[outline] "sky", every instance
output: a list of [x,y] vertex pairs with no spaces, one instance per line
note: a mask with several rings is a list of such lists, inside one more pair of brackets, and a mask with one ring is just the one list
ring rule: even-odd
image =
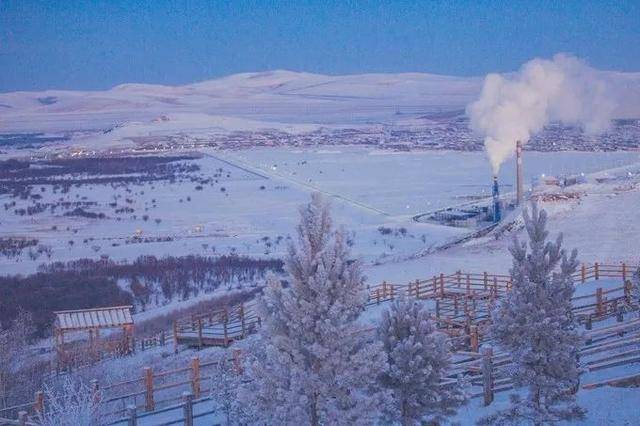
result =
[[0,91],[60,89],[101,90],[123,83],[184,84],[236,73],[282,69],[327,74],[421,72],[465,76],[514,71],[523,63],[535,57],[550,57],[559,51],[577,55],[596,68],[625,71],[640,71],[640,1],[448,1],[283,1],[171,1],[157,0],[65,1],[0,0]]

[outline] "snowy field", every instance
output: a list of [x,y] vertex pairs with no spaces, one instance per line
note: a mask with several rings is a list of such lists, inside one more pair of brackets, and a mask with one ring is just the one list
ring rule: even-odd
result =
[[[460,269],[473,272],[507,273],[511,262],[508,250],[512,234],[523,235],[517,221],[511,232],[479,238],[443,250],[424,251],[467,234],[470,230],[413,222],[412,215],[465,202],[471,197],[487,196],[491,176],[483,153],[443,152],[392,153],[356,147],[326,147],[321,150],[254,149],[241,151],[203,151],[203,157],[192,161],[199,166],[198,179],[212,177],[218,181],[202,185],[189,179],[118,186],[94,184],[70,187],[68,194],[53,193],[50,186],[42,193],[44,201],[65,198],[97,202],[88,210],[106,213],[106,219],[92,219],[44,213],[30,217],[14,215],[11,210],[28,202],[17,199],[14,208],[0,210],[2,236],[32,236],[53,247],[51,261],[75,259],[86,256],[96,258],[104,253],[117,260],[134,258],[142,254],[169,255],[195,254],[212,255],[234,252],[254,256],[280,257],[297,222],[296,207],[307,202],[311,191],[322,191],[332,200],[335,222],[353,233],[353,254],[364,260],[364,271],[370,285],[383,281],[402,283]],[[549,227],[552,234],[563,231],[567,248],[578,248],[581,261],[640,263],[640,222],[632,219],[640,203],[640,158],[638,153],[543,153],[525,152],[525,180],[530,183],[535,176],[585,173],[587,182],[562,189],[551,186],[536,189],[544,193],[580,194],[580,198],[542,204],[550,214]],[[640,402],[636,389],[606,388],[579,391],[578,401],[591,410],[585,425],[633,424],[638,415],[630,409]],[[139,370],[142,365],[167,365],[165,348],[159,348],[111,363],[121,372]],[[491,407],[483,408],[479,398],[462,407],[454,420],[465,425],[506,405],[506,393],[501,393]],[[23,254],[19,259],[0,257],[0,267],[4,273],[32,271],[47,258],[31,260]],[[621,284],[615,279],[577,285],[577,295],[591,293],[598,287],[609,288]],[[218,356],[219,350],[196,352],[184,349],[170,363],[176,367],[193,355]],[[127,197],[134,212],[117,219],[109,205],[116,198],[120,206]],[[511,161],[501,171],[502,192],[509,192],[515,175]],[[375,326],[388,303],[368,309],[361,320]],[[126,244],[136,233],[144,237],[171,237],[172,241]],[[136,319],[151,318],[171,307],[147,311]],[[201,417],[196,424],[210,424],[220,418],[209,415]],[[180,409],[165,413],[164,422],[179,417]],[[196,413],[210,410],[211,401],[198,405]],[[393,230],[385,236],[378,230],[381,226]],[[613,372],[618,376],[628,374],[624,367]],[[598,381],[598,374],[590,374],[587,381]],[[156,424],[150,419],[141,419],[139,424]],[[4,204],[11,200],[6,194],[0,201]],[[231,349],[244,347],[241,341]]]
[[[336,224],[345,226],[355,244],[353,252],[368,264],[385,263],[385,279],[400,280],[404,275],[395,273],[393,263],[467,234],[470,230],[415,222],[410,218],[416,214],[466,202],[471,198],[488,196],[491,182],[489,167],[482,152],[421,152],[393,153],[355,147],[327,147],[321,150],[255,149],[229,152],[205,151],[203,157],[192,162],[200,167],[197,177],[216,179],[215,183],[201,185],[188,179],[172,182],[160,181],[114,187],[98,184],[73,185],[66,194],[53,193],[50,187],[42,189],[42,202],[58,200],[96,202],[86,210],[107,215],[103,220],[64,215],[62,210],[26,216],[14,215],[14,209],[29,206],[29,201],[6,195],[0,197],[2,205],[14,200],[18,205],[0,211],[1,237],[32,237],[53,248],[50,261],[107,255],[116,260],[131,259],[143,254],[162,256],[193,254],[212,255],[234,253],[256,256],[280,256],[297,221],[297,206],[308,201],[310,192],[320,190],[332,199]],[[535,176],[586,173],[633,164],[640,160],[638,153],[596,153],[572,152],[548,153],[526,152],[525,179],[529,183]],[[0,266],[5,273],[29,272],[48,259],[42,256],[33,261],[24,253],[16,258],[0,257]],[[514,175],[514,165],[508,162],[499,174],[503,192],[511,192]],[[125,198],[132,213],[117,216],[109,205],[116,200],[121,207]],[[604,203],[611,197],[602,193],[590,201]],[[637,195],[637,190],[619,195],[617,202]],[[136,235],[154,242],[136,242],[131,239]],[[379,227],[390,228],[390,232],[383,236]],[[428,269],[423,261],[421,277]]]

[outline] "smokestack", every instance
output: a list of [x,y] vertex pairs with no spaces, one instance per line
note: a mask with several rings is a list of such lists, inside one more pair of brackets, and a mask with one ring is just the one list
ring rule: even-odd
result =
[[493,211],[493,215],[494,223],[500,222],[501,218],[501,208],[500,204],[499,191],[498,180],[497,175],[493,175],[493,205],[494,203]]
[[522,145],[521,141],[517,141],[516,148],[516,181],[517,201],[517,205],[521,206],[523,202],[523,198],[524,194],[523,189],[523,178],[522,155]]

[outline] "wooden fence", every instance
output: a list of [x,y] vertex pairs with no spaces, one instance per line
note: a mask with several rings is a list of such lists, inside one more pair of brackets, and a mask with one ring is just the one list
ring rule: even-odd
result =
[[243,303],[235,306],[200,314],[195,314],[190,317],[174,321],[173,326],[173,335],[176,352],[178,344],[201,348],[205,346],[219,346],[228,347],[234,340],[242,339],[254,332],[260,327],[261,321],[255,311],[253,303],[245,304]]
[[[403,293],[419,299],[433,299],[436,304],[436,314],[432,318],[441,330],[448,334],[453,347],[457,350],[451,374],[463,372],[476,384],[482,383],[485,402],[493,399],[493,393],[511,389],[502,367],[511,362],[506,354],[479,354],[480,343],[486,341],[486,329],[488,325],[488,309],[492,302],[511,288],[510,276],[505,275],[464,273],[460,271],[449,275],[441,274],[426,280],[417,280],[401,286],[385,282],[369,289],[368,307],[394,299]],[[638,308],[632,304],[630,278],[635,268],[625,264],[609,265],[596,263],[592,265],[582,265],[573,278],[579,284],[602,279],[621,278],[622,286],[608,289],[597,288],[595,293],[573,297],[574,312],[587,328],[589,339],[583,353],[590,356],[600,350],[605,351],[640,343],[640,320],[592,330],[593,323],[615,316],[620,323],[626,310]],[[151,411],[181,400],[180,392],[189,391],[197,399],[209,391],[201,386],[207,375],[205,370],[214,366],[215,362],[201,363],[197,357],[185,368],[159,372],[146,367],[137,378],[100,388],[98,382],[93,383],[94,389],[102,393],[105,406],[110,407],[104,415],[111,416],[123,415],[133,406],[137,412]],[[257,330],[261,323],[255,312],[254,304],[250,303],[196,315],[176,321],[172,331],[174,345],[183,344],[200,348],[209,344],[225,346]],[[0,418],[8,413],[14,416],[20,412],[33,413],[43,408],[43,397],[40,391],[34,401],[0,410]],[[623,362],[637,362],[640,353],[627,351],[626,357],[614,356],[610,359],[600,359],[588,366],[592,369],[600,369]],[[152,337],[139,339],[140,348],[147,348],[168,343],[166,333],[162,332]],[[234,351],[233,364],[240,369],[239,352]],[[635,333],[623,338],[619,335]]]
[[[385,282],[368,288],[368,297],[367,306],[377,305],[394,299],[402,294],[422,300],[434,300],[435,319],[449,335],[458,335],[461,329],[466,329],[469,335],[471,325],[477,325],[481,331],[485,327],[491,307],[496,300],[511,288],[511,276],[502,274],[480,273],[469,273],[459,271],[446,275],[442,273],[427,279],[420,279],[404,284],[396,284]],[[143,350],[172,343],[176,351],[180,344],[199,348],[210,345],[225,346],[254,332],[260,327],[260,319],[255,312],[255,303],[251,302],[219,310],[196,314],[175,321],[171,330],[138,340],[136,348]],[[587,322],[590,317],[600,317],[608,315],[614,315],[622,304],[630,300],[630,285],[627,281],[635,267],[623,263],[617,264],[601,264],[597,262],[591,265],[583,264],[573,276],[574,281],[579,284],[603,278],[621,278],[623,286],[614,290],[602,290],[600,296],[596,294],[574,298],[575,301],[581,299],[583,304],[576,308],[576,313],[582,322]]]
[[[216,368],[218,364],[217,360],[203,362],[196,356],[191,359],[187,366],[170,370],[155,371],[150,367],[145,367],[131,379],[102,386],[97,380],[91,380],[91,389],[101,406],[100,416],[105,419],[114,421],[123,417],[131,416],[131,412],[138,413],[157,412],[182,401],[184,392],[189,392],[196,399],[206,398],[215,386]],[[12,417],[18,416],[17,420],[4,419],[0,416],[0,425],[7,424],[29,425],[28,419],[37,417],[37,413],[45,409],[44,394],[40,391],[35,394],[35,401],[4,409],[0,411],[0,415],[8,415]],[[235,350],[232,357],[228,361],[235,372],[242,372],[241,351]],[[18,423],[23,421],[28,423]]]
[[[583,375],[593,372],[640,363],[640,319],[634,319],[588,331],[585,336],[585,344],[580,351],[580,365]],[[471,398],[483,397],[485,405],[489,405],[493,401],[495,393],[506,391],[513,389],[509,370],[512,366],[512,360],[510,355],[506,353],[494,353],[492,348],[488,347],[479,352],[459,352],[453,355],[459,359],[453,363],[448,377],[453,378],[461,374],[466,377],[471,386]],[[581,385],[583,389],[591,389],[624,380],[640,377],[640,367],[637,373],[620,377],[614,377],[603,381]]]

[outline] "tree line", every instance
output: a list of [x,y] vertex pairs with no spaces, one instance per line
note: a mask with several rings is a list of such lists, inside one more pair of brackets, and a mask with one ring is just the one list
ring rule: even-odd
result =
[[159,258],[152,256],[141,256],[131,262],[125,261],[117,262],[105,256],[98,259],[80,259],[67,262],[56,262],[40,266],[37,273],[25,276],[20,275],[0,276],[0,324],[7,324],[15,318],[21,308],[32,315],[37,337],[47,336],[53,319],[53,312],[57,310],[81,309],[105,306],[134,305],[139,309],[145,309],[151,305],[167,303],[177,298],[184,300],[204,292],[212,291],[224,285],[231,286],[262,279],[268,271],[282,273],[282,261],[274,259],[257,259],[235,255],[212,257],[190,255],[179,257],[170,256]]

